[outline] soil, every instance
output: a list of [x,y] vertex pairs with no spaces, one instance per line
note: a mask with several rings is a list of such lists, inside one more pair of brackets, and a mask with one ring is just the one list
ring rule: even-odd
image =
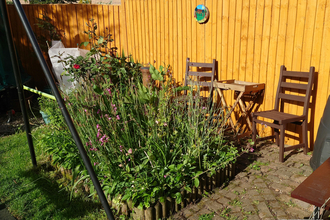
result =
[[[12,111],[12,116],[10,119],[9,111],[5,112],[0,112],[0,137],[6,136],[9,135],[14,134],[19,131],[25,131],[25,127],[23,117],[21,112],[18,112]],[[31,130],[35,127],[37,127],[44,123],[44,122],[39,111],[38,100],[35,98],[31,100],[30,104],[27,108],[28,116]]]

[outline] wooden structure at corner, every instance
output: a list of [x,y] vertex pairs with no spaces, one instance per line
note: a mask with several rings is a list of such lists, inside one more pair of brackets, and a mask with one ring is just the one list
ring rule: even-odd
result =
[[[265,85],[264,83],[255,83],[235,80],[233,79],[231,80],[224,80],[218,82],[214,81],[213,86],[217,91],[220,97],[222,105],[223,105],[224,109],[229,110],[226,113],[225,123],[228,119],[232,130],[236,130],[237,122],[235,125],[232,118],[232,114],[238,103],[241,109],[241,117],[245,118],[249,128],[250,132],[246,133],[245,136],[251,134],[252,130],[251,118],[250,114],[255,101],[261,94],[264,91]],[[234,103],[230,109],[228,106],[223,93],[224,90],[231,90],[237,92],[238,94]],[[252,96],[247,106],[243,99],[243,94]]]
[[330,175],[328,175],[330,172],[330,158],[329,158],[320,166],[291,193],[291,197],[295,198],[300,200],[311,204],[317,207],[323,207],[328,210],[330,209],[330,201],[328,200],[330,197],[330,184],[329,186],[330,179]]
[[[287,71],[285,66],[282,64],[280,71],[280,76],[276,96],[274,109],[267,111],[253,113],[253,130],[252,139],[255,146],[257,141],[276,138],[276,143],[280,149],[279,161],[284,162],[284,152],[303,147],[304,153],[307,154],[308,150],[308,135],[307,131],[309,106],[312,87],[314,82],[315,68],[310,66],[310,72],[291,71]],[[302,142],[298,144],[285,148],[284,145],[285,131],[289,123],[302,126]],[[256,129],[256,123],[264,124],[273,128],[273,134],[269,136],[258,139],[256,139],[257,132]],[[284,106],[288,103],[295,106],[299,105],[303,106],[303,112],[301,115],[297,115],[286,112]],[[265,121],[264,119],[273,121],[274,122]],[[291,91],[294,90],[294,93]]]

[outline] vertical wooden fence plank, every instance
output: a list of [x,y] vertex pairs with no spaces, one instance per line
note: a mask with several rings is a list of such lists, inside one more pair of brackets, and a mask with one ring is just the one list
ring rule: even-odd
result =
[[256,19],[256,15],[255,17],[256,11],[256,4],[257,0],[250,0],[249,11],[248,31],[247,49],[246,68],[245,80],[249,82],[254,82],[253,80],[253,76],[255,72],[253,71],[254,65],[254,57],[256,56],[254,48],[255,48],[255,39]]
[[232,75],[232,79],[234,79],[238,80],[239,78],[239,73],[240,53],[240,49],[242,41],[241,38],[241,34],[242,16],[242,0],[236,0],[236,7],[235,20],[234,29],[235,27],[234,34],[233,55],[233,60]]
[[249,1],[243,1],[242,4],[242,16],[241,29],[241,33],[240,42],[241,40],[240,52],[239,56],[240,56],[238,71],[238,79],[244,81],[246,76],[246,69],[247,49],[248,32],[249,20]]
[[165,0],[164,11],[165,18],[164,23],[165,21],[164,29],[165,27],[164,34],[164,56],[165,56],[164,60],[166,67],[170,64],[169,61],[169,28],[169,0]]
[[217,72],[218,70],[218,76],[217,80],[221,80],[224,79],[222,71],[222,38],[222,18],[223,12],[222,8],[223,4],[223,1],[218,1],[216,0],[218,5],[217,6],[217,36],[217,46],[216,44],[217,50],[217,54],[216,58],[218,63],[218,67]]
[[182,21],[183,23],[182,16],[182,0],[176,0],[177,4],[177,28],[178,34],[177,43],[178,51],[177,58],[178,62],[177,69],[178,77],[177,75],[177,80],[182,82],[182,81],[184,77],[182,73],[183,69],[183,61],[182,63],[183,55],[183,50],[182,52],[183,46],[183,34],[182,32],[183,28]]
[[271,109],[273,110],[275,97],[274,92],[277,87],[275,83],[273,82],[276,82],[277,78],[273,77],[277,74],[275,72],[276,68],[276,64],[277,50],[279,31],[280,17],[280,13],[281,1],[279,0],[273,0],[272,12],[271,25],[271,29],[269,45],[269,55],[267,67],[267,74],[266,83],[268,91],[268,103],[266,107],[266,110]]

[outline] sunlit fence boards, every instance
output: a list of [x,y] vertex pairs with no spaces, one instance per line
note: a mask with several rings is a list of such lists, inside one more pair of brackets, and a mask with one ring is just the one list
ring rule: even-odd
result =
[[[182,82],[184,77],[185,60],[189,56],[192,61],[203,62],[211,62],[215,58],[218,62],[218,80],[235,79],[258,83],[266,83],[265,99],[259,110],[273,109],[275,94],[281,65],[285,65],[290,70],[309,71],[309,66],[315,66],[318,73],[316,88],[312,101],[310,131],[314,132],[313,136],[315,140],[318,127],[330,90],[329,84],[330,60],[330,2],[326,0],[215,0],[122,0],[121,6],[76,4],[64,5],[23,5],[34,32],[38,35],[42,31],[36,27],[36,16],[40,18],[43,10],[47,11],[53,25],[65,34],[62,39],[66,47],[76,47],[79,43],[87,40],[87,36],[83,32],[87,30],[86,22],[93,17],[98,25],[100,34],[109,33],[113,35],[114,42],[110,45],[118,47],[118,52],[124,50],[126,54],[132,54],[134,59],[144,63],[150,63],[156,66],[163,65],[170,65],[177,82]],[[43,82],[38,82],[38,76],[43,75],[33,56],[25,33],[14,10],[14,6],[9,5],[9,12],[15,40],[24,65],[29,74],[35,77],[40,86]],[[195,20],[193,14],[195,7],[199,4],[204,4],[210,11],[209,21],[204,24],[198,24]],[[286,107],[292,114],[299,114],[303,111],[301,107]],[[233,93],[227,92],[227,99],[232,101]],[[297,140],[290,139],[287,143],[292,143]],[[298,135],[292,132],[293,137]]]

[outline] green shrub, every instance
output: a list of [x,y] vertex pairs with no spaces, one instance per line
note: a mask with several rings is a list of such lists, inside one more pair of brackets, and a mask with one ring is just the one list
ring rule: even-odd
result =
[[[64,62],[70,66],[65,70],[80,84],[69,95],[63,94],[64,99],[96,173],[106,195],[112,198],[118,197],[122,200],[130,200],[140,208],[148,207],[153,203],[169,196],[176,199],[179,204],[182,198],[180,192],[183,188],[191,192],[192,187],[199,185],[199,176],[204,173],[214,174],[216,169],[222,168],[236,159],[237,151],[229,142],[223,139],[223,111],[215,105],[211,105],[212,99],[205,104],[201,98],[194,95],[199,92],[195,86],[189,87],[176,87],[171,76],[169,69],[161,66],[158,70],[151,65],[150,70],[152,81],[150,87],[146,87],[141,84],[140,64],[127,61],[125,56],[119,57],[103,52],[106,45],[104,38],[97,38],[97,44],[86,57],[68,58]],[[67,163],[71,150],[71,146],[47,151],[53,155],[62,163]],[[65,167],[79,166],[75,171],[80,172],[80,179],[90,186],[90,193],[94,194],[95,190],[85,169],[76,162]],[[57,106],[49,106],[41,101],[41,106],[56,114],[54,122],[58,125],[64,125]],[[188,89],[188,95],[184,102],[177,98],[182,89]],[[54,132],[60,139],[61,134]],[[89,34],[93,35],[94,25],[92,30]],[[59,131],[66,130],[63,126]]]

